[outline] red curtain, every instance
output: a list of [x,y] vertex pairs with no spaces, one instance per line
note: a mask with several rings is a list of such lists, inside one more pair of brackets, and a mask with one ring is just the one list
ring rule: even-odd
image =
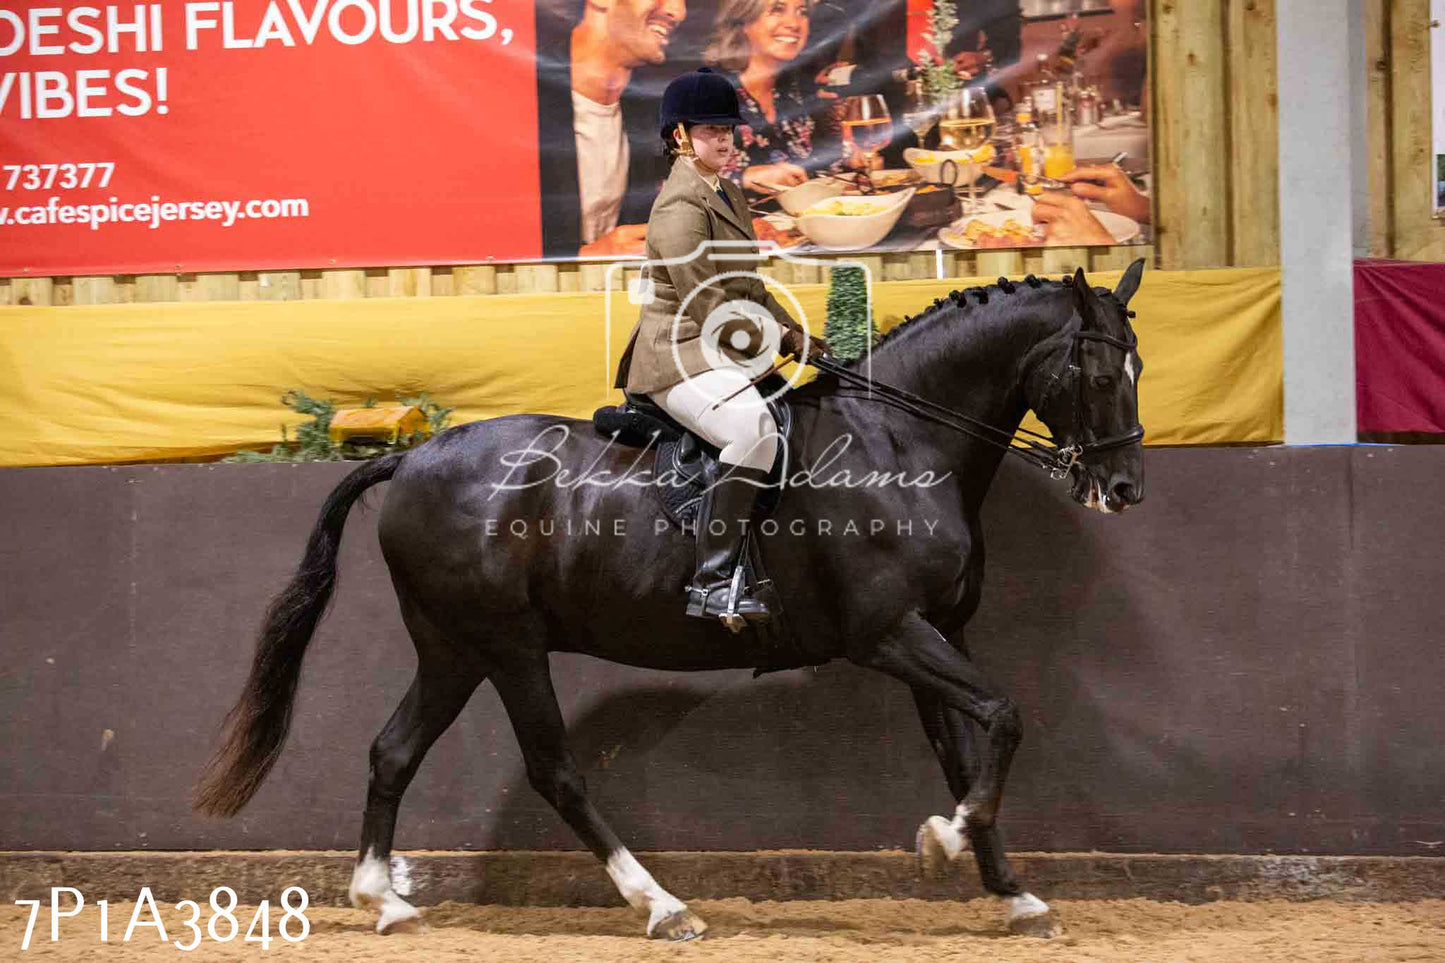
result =
[[1354,270],[1355,331],[1358,430],[1363,433],[1445,433],[1445,264],[1379,260],[1356,260]]

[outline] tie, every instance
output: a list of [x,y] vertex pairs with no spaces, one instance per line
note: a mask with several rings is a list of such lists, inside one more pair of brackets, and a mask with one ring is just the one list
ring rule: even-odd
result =
[[720,184],[716,192],[716,193],[731,210],[733,209],[730,199]]

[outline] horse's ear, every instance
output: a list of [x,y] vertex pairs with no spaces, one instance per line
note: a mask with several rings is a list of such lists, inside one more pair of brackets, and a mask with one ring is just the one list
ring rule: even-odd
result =
[[1097,295],[1089,284],[1082,268],[1078,268],[1072,280],[1072,285],[1075,307],[1082,320],[1082,328],[1086,329],[1099,327],[1102,314],[1101,306]]
[[1127,268],[1114,292],[1115,297],[1121,305],[1127,305],[1139,288],[1145,263],[1144,259],[1140,258],[1136,260]]

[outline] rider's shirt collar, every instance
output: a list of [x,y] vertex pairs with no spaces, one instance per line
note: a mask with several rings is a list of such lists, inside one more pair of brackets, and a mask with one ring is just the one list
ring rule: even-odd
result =
[[709,171],[697,162],[695,158],[684,158],[688,163],[692,164],[694,170],[708,185],[712,190],[716,191],[720,189],[720,179],[718,173]]

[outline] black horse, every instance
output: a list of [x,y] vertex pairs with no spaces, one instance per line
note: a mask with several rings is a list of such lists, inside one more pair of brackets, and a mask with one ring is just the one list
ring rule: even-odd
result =
[[989,431],[1009,439],[1031,407],[1071,457],[1072,495],[1080,504],[1115,512],[1143,497],[1136,382],[1141,369],[1126,309],[1142,274],[1142,260],[1131,266],[1114,292],[1089,287],[1082,272],[1061,281],[1008,282],[951,294],[889,334],[872,350],[872,377],[991,429],[956,431],[938,420],[887,404],[835,371],[793,391],[789,481],[769,524],[755,526],[797,642],[787,654],[755,633],[730,634],[721,624],[684,616],[683,588],[694,563],[694,535],[659,521],[661,500],[636,485],[638,449],[618,446],[584,421],[545,415],[506,416],[456,427],[414,450],[369,461],[343,480],[326,500],[297,573],[266,614],[250,676],[197,793],[199,811],[232,816],[252,797],[283,748],[304,652],[334,590],[338,548],[349,507],[367,488],[391,478],[379,522],[380,542],[419,661],[411,687],[371,747],[367,804],[350,895],[354,905],[377,908],[379,933],[419,915],[391,889],[389,862],[399,802],[427,751],[485,679],[495,685],[519,740],[531,784],[596,854],[628,902],[648,913],[648,935],[684,940],[701,934],[706,925],[642,869],[592,805],[570,752],[549,671],[548,652],[577,652],[625,664],[683,671],[816,664],[841,657],[900,679],[912,688],[921,720],[958,804],[953,817],[931,816],[918,831],[918,856],[934,871],[972,846],[985,889],[1006,900],[1011,931],[1052,936],[1059,928],[1047,906],[1026,891],[1004,854],[995,822],[1011,759],[1020,738],[1020,710],[971,664],[960,631],[979,605],[984,559],[979,510],[1005,451]]

